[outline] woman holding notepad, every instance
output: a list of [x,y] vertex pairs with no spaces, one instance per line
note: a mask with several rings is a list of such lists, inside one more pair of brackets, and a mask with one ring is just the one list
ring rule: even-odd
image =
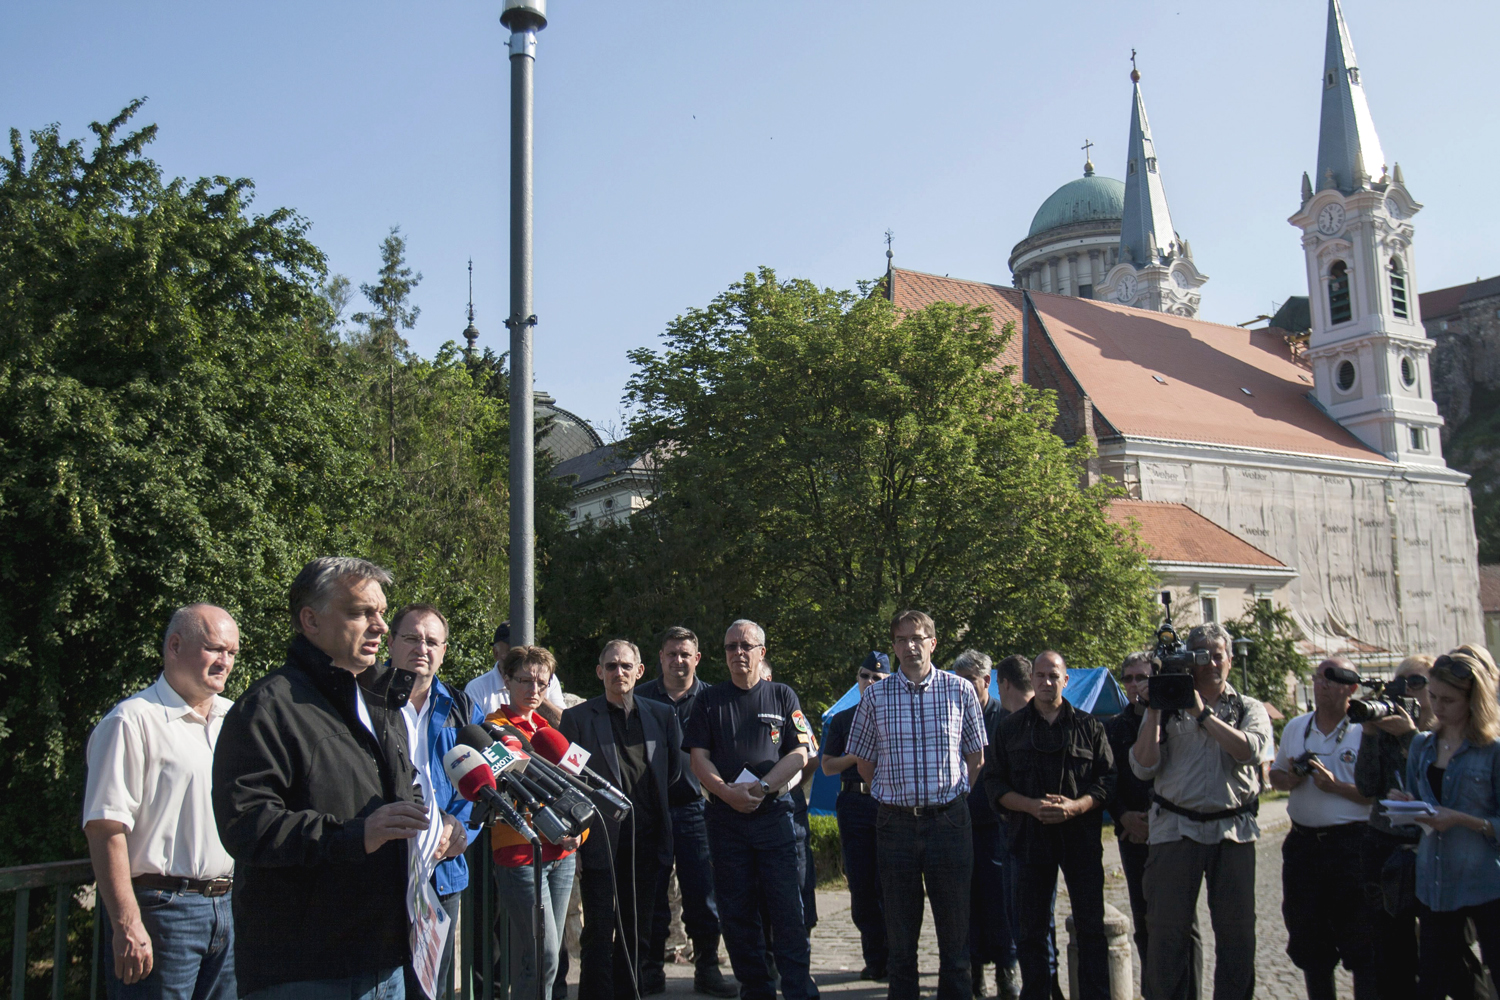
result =
[[1417,806],[1391,809],[1393,821],[1417,822],[1425,830],[1417,855],[1416,894],[1422,905],[1420,941],[1420,996],[1440,999],[1449,993],[1449,980],[1463,976],[1464,921],[1472,919],[1485,964],[1495,969],[1500,962],[1500,841],[1495,830],[1500,823],[1500,674],[1485,648],[1466,644],[1433,661],[1427,695],[1437,724],[1432,732],[1418,734],[1412,741],[1407,761],[1406,786],[1410,793],[1392,790],[1390,800],[1426,803],[1430,811]]

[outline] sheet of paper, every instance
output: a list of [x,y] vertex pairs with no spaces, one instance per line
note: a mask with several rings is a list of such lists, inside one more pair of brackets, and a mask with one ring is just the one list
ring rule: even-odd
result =
[[748,768],[743,768],[739,775],[735,779],[733,783],[738,784],[749,782],[754,782],[759,780],[756,775],[749,771]]
[[1419,800],[1415,801],[1393,800],[1381,800],[1380,804],[1392,815],[1412,816],[1425,815],[1436,815],[1436,809],[1428,803]]
[[[410,928],[409,940],[414,971],[428,999],[435,1000],[439,993],[438,977],[450,920],[432,884],[432,876],[438,862],[435,856],[441,836],[441,810],[434,805],[429,805],[430,820],[428,829],[408,842],[408,883],[406,899]],[[418,768],[417,783],[421,788],[424,803],[433,803],[433,797],[429,778]]]

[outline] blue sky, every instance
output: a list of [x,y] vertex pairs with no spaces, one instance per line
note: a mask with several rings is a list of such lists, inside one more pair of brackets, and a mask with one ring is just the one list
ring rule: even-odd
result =
[[[1297,207],[1301,172],[1314,167],[1326,7],[1323,0],[1034,4],[892,0],[657,0],[553,0],[537,66],[537,385],[598,425],[619,425],[630,348],[657,344],[667,322],[760,265],[843,289],[884,270],[884,230],[893,229],[899,266],[1009,284],[1008,255],[1046,195],[1080,173],[1086,137],[1100,173],[1122,178],[1129,116],[1129,49],[1139,50],[1144,92],[1175,223],[1210,280],[1202,292],[1205,318],[1237,324],[1306,289],[1298,234],[1284,221]],[[260,2],[256,4],[10,0],[0,63],[0,124],[27,130],[53,122],[77,136],[139,95],[150,98],[139,119],[162,128],[152,154],[170,175],[252,177],[260,210],[289,205],[305,215],[334,272],[369,281],[385,231],[399,223],[422,281],[413,347],[428,355],[465,327],[466,259],[474,257],[480,343],[503,348],[507,298],[508,70],[498,2]],[[1500,3],[1345,0],[1347,15],[1382,144],[1426,209],[1415,219],[1417,285],[1426,290],[1500,273],[1500,205],[1486,181],[1500,161],[1488,47],[1500,33]]]

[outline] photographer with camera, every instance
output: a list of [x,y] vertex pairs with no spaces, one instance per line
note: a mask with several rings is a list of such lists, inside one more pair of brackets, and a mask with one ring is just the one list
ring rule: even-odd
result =
[[1309,1000],[1335,1000],[1334,970],[1341,960],[1353,974],[1356,999],[1375,997],[1374,957],[1367,909],[1351,889],[1361,883],[1360,850],[1370,814],[1370,798],[1360,793],[1354,782],[1355,763],[1364,732],[1349,716],[1350,701],[1360,685],[1361,678],[1346,659],[1335,657],[1321,661],[1314,674],[1312,687],[1315,710],[1292,719],[1283,731],[1281,745],[1269,775],[1273,788],[1291,793],[1287,809],[1293,825],[1283,844],[1283,915],[1288,934],[1287,954],[1303,972]]
[[[1269,716],[1261,702],[1237,692],[1227,682],[1232,663],[1229,633],[1213,621],[1193,628],[1187,639],[1188,655],[1164,650],[1159,631],[1162,672],[1151,679],[1150,702],[1129,758],[1132,770],[1141,780],[1154,780],[1153,805],[1149,820],[1149,854],[1145,880],[1150,945],[1144,974],[1152,997],[1175,1000],[1188,996],[1192,981],[1190,929],[1195,919],[1200,885],[1207,879],[1209,908],[1216,939],[1215,996],[1218,1000],[1249,1000],[1254,995],[1255,911],[1255,842],[1258,838],[1259,765],[1272,757],[1273,737]],[[1192,679],[1190,697],[1181,708],[1159,708],[1158,685],[1165,678],[1168,690],[1185,670]]]
[[1500,845],[1497,841],[1497,826],[1500,822],[1500,679],[1493,659],[1483,647],[1466,644],[1434,660],[1426,689],[1436,724],[1434,731],[1417,735],[1410,745],[1404,784],[1408,791],[1390,789],[1390,800],[1426,802],[1429,814],[1412,817],[1425,831],[1417,851],[1416,892],[1420,904],[1419,996],[1433,999],[1465,993],[1463,951],[1465,921],[1472,920],[1485,964],[1493,971],[1500,960]]
[[[1411,945],[1416,936],[1417,903],[1414,891],[1415,847],[1421,838],[1419,827],[1393,826],[1385,807],[1376,802],[1362,836],[1360,864],[1375,957],[1376,992],[1380,1000],[1403,1000],[1416,994],[1417,956]],[[1362,795],[1377,799],[1389,789],[1403,786],[1408,747],[1416,733],[1432,727],[1432,716],[1427,697],[1428,674],[1434,658],[1430,656],[1411,656],[1400,662],[1392,682],[1384,686],[1379,698],[1392,709],[1379,717],[1362,723],[1363,733],[1355,765],[1355,784]]]

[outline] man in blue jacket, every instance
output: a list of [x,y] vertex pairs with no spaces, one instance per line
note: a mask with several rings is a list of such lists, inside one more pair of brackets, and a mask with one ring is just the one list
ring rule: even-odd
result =
[[[415,675],[412,691],[401,713],[406,725],[409,751],[414,768],[424,777],[432,793],[432,801],[443,813],[442,821],[448,834],[442,860],[434,871],[433,882],[450,923],[438,979],[439,987],[451,978],[459,899],[468,882],[468,870],[464,852],[469,840],[468,822],[473,805],[460,796],[447,777],[442,762],[444,755],[456,745],[458,732],[464,725],[481,723],[484,718],[465,692],[450,688],[437,678],[446,650],[449,624],[435,605],[411,604],[399,609],[391,620],[391,665]],[[407,996],[415,1000],[422,992],[409,963],[406,970]]]

